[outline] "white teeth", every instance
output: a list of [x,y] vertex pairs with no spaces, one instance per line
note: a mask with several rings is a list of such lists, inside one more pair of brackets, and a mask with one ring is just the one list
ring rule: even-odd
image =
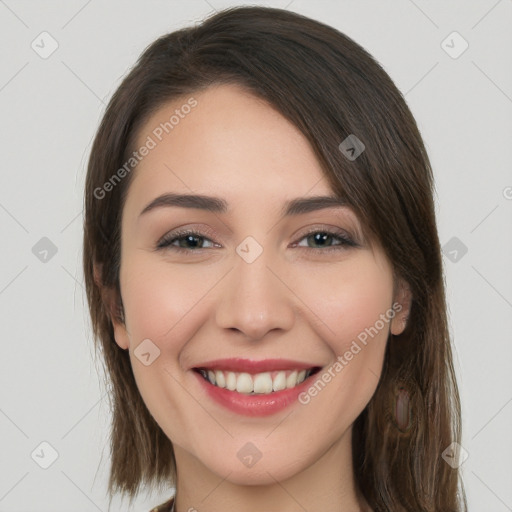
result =
[[265,372],[253,375],[246,372],[238,373],[226,371],[214,370],[201,370],[202,375],[212,384],[219,387],[245,394],[268,394],[274,392],[292,388],[303,382],[311,374],[311,370],[294,370],[290,372],[285,371],[271,372]]
[[269,372],[265,373],[257,374],[253,379],[254,393],[268,393],[272,392],[273,388],[273,383],[271,375]]
[[286,388],[286,374],[284,371],[280,371],[276,376],[273,381],[273,391],[278,391],[282,390]]
[[240,393],[249,393],[253,392],[253,381],[251,377],[248,373],[240,373],[238,376],[236,383],[236,391]]
[[216,371],[215,374],[215,380],[216,381],[212,382],[211,378],[210,381],[212,384],[216,384],[219,387],[225,388],[226,387],[226,383],[224,373],[220,371]]
[[234,391],[236,388],[237,383],[237,379],[235,373],[231,372],[227,372],[226,377],[226,388],[229,390]]
[[296,385],[297,381],[297,377],[298,373],[297,371],[293,371],[287,378],[286,381],[286,385],[287,389],[293,388]]

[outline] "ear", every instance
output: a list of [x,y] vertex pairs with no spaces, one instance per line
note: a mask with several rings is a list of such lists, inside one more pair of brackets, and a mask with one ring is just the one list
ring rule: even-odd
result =
[[391,322],[390,330],[393,335],[400,335],[405,329],[410,312],[412,301],[412,293],[409,285],[404,279],[399,279],[398,284],[398,289],[395,295],[393,304],[397,306],[393,308],[396,313]]
[[102,264],[95,264],[93,265],[94,280],[100,291],[105,311],[106,311],[113,325],[114,335],[115,340],[119,347],[123,349],[129,349],[130,343],[130,338],[125,324],[123,308],[121,298],[114,287],[104,285],[102,278]]

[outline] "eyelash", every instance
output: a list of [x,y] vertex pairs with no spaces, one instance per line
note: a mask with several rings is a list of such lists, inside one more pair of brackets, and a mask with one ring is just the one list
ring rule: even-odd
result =
[[[184,239],[188,236],[195,236],[213,242],[203,233],[194,229],[189,229],[181,231],[177,231],[164,235],[157,244],[156,249],[159,250],[170,249],[179,253],[187,253],[198,252],[211,248],[198,248],[196,249],[173,246],[171,244],[179,240]],[[322,253],[340,250],[349,247],[358,247],[359,245],[347,236],[343,230],[320,229],[316,228],[302,235],[300,239],[294,245],[306,238],[315,234],[323,234],[334,237],[340,243],[326,248],[321,248],[299,247],[302,249],[308,249],[315,252]]]

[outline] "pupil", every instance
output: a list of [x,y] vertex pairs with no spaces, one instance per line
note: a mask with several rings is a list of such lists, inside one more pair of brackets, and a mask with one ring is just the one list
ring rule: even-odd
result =
[[187,243],[187,242],[191,242],[192,247],[196,247],[200,245],[200,244],[194,242],[198,239],[201,238],[195,235],[187,235],[183,240],[186,248],[188,248]]
[[325,242],[330,236],[329,234],[325,233],[317,233],[313,235],[313,236],[315,240],[315,243],[322,242],[322,241]]
[[[197,247],[201,245],[196,241],[202,237],[194,235],[187,235],[181,240],[184,242],[184,246],[187,247],[187,243],[191,243],[192,247]],[[314,238],[316,244],[320,243],[320,246],[328,240],[332,236],[327,233],[317,233],[311,236]]]

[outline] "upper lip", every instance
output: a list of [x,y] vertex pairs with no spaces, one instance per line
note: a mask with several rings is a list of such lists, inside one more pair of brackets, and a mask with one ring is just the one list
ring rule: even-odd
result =
[[254,360],[239,358],[232,358],[228,359],[221,359],[205,362],[194,366],[194,369],[219,370],[237,372],[258,373],[285,370],[304,370],[321,367],[318,365],[285,359],[276,359]]

